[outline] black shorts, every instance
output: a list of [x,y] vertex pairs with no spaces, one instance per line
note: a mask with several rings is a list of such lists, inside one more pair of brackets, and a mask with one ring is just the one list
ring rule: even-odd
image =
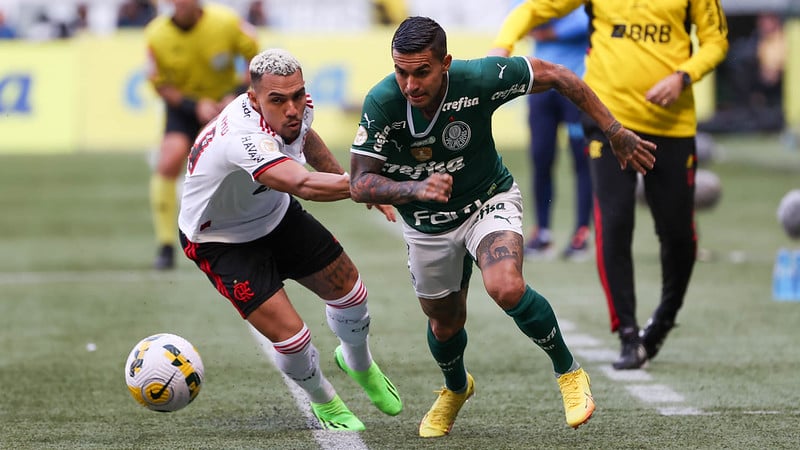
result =
[[195,114],[190,114],[180,109],[167,106],[166,110],[165,133],[176,132],[184,134],[189,137],[190,142],[194,140],[202,127]]
[[197,264],[218,291],[231,302],[244,319],[283,287],[283,280],[301,278],[315,273],[326,267],[342,254],[343,248],[330,232],[301,206],[297,200],[292,197],[288,210],[276,229],[264,237],[245,243],[190,243],[184,234],[180,232],[180,240],[186,256]]

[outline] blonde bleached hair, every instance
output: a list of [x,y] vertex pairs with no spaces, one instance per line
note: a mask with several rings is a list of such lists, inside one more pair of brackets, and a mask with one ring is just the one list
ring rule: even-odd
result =
[[253,86],[266,74],[284,76],[288,76],[302,70],[300,63],[291,53],[284,49],[276,48],[272,48],[263,51],[254,57],[249,64],[249,70],[251,78],[251,83]]

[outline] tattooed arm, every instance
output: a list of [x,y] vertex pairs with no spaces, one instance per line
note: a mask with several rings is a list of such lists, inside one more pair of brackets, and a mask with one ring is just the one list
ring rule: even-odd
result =
[[378,159],[353,153],[351,157],[351,198],[357,202],[380,204],[391,204],[396,205],[408,203],[416,200],[423,201],[448,202],[452,191],[452,175],[436,173],[420,181],[394,181],[380,174],[384,162]]
[[642,139],[637,135],[621,125],[588,85],[579,77],[564,66],[532,57],[528,57],[534,71],[534,84],[532,92],[537,93],[554,89],[567,98],[579,108],[590,116],[600,127],[609,141],[613,151],[623,170],[629,164],[637,171],[644,174],[648,169],[652,169],[656,158],[652,153],[656,148],[655,144]]
[[303,152],[309,165],[319,172],[325,172],[339,174],[343,174],[345,170],[331,152],[320,136],[311,128],[306,137],[306,141],[303,148]]

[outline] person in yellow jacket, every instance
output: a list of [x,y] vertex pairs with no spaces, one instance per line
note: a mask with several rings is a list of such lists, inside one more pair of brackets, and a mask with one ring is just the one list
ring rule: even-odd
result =
[[[645,193],[659,238],[662,285],[659,304],[642,331],[637,322],[632,246],[635,212],[636,171],[621,171],[606,139],[595,123],[584,116],[583,125],[587,141],[595,204],[595,236],[598,273],[607,298],[612,332],[618,332],[621,342],[620,358],[612,364],[616,370],[641,368],[658,353],[683,303],[696,258],[697,244],[694,222],[694,177],[697,166],[695,139],[697,121],[691,85],[713,70],[725,58],[728,47],[726,19],[719,0],[668,0],[655,2],[642,0],[527,0],[509,13],[495,39],[490,54],[506,56],[529,30],[553,18],[563,16],[583,4],[589,17],[590,43],[586,58],[585,80],[624,127],[657,144],[657,160],[653,169],[644,176]],[[692,45],[692,32],[696,35],[698,46]]]
[[174,247],[178,244],[176,180],[183,170],[190,147],[201,127],[214,117],[237,95],[246,91],[249,80],[237,70],[236,60],[240,57],[245,59],[244,67],[259,52],[255,29],[228,7],[194,0],[169,0],[171,13],[158,16],[149,23],[145,30],[148,61],[148,78],[166,105],[165,128],[156,166],[150,182],[150,203],[158,248],[154,268],[160,270],[174,268]]

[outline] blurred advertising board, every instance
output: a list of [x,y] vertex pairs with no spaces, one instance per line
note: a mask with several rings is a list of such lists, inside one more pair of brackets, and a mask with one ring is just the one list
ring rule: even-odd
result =
[[[0,149],[0,153],[42,153],[88,151],[148,151],[158,147],[163,127],[163,106],[146,79],[144,39],[140,31],[134,30],[107,36],[80,35],[72,39],[39,43],[16,41],[0,41]],[[292,52],[303,65],[307,88],[315,99],[315,128],[334,151],[347,150],[355,134],[362,100],[370,87],[394,70],[389,48],[393,30],[379,28],[368,32],[331,34],[296,33],[263,31],[260,37],[262,48],[283,47]],[[524,99],[517,99],[498,109],[493,121],[496,141],[500,148],[523,148],[528,142],[527,108]],[[485,33],[454,32],[448,35],[449,51],[457,58],[482,57],[489,48],[492,36]],[[526,54],[530,48],[528,44],[518,46],[515,54]],[[698,99],[700,108],[713,102]],[[697,95],[704,91],[702,84],[695,86]]]

